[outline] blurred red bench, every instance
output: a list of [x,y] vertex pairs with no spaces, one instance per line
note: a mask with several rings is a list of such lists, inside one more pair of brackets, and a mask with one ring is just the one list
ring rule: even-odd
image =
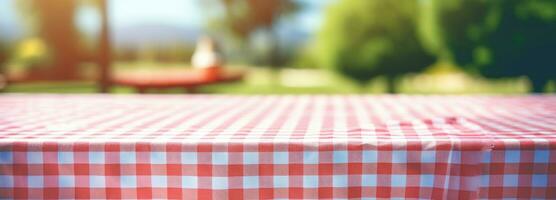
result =
[[217,75],[207,75],[206,71],[200,70],[171,70],[165,69],[163,70],[151,70],[143,71],[139,70],[135,72],[119,73],[114,74],[111,81],[113,85],[129,86],[135,88],[138,93],[144,93],[149,89],[185,88],[187,92],[192,93],[196,92],[197,88],[208,85],[233,82],[241,81],[243,78],[245,73],[242,71],[232,71],[222,70],[217,73]]

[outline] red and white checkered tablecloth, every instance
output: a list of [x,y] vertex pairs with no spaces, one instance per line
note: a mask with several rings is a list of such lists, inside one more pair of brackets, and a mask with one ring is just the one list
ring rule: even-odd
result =
[[430,199],[520,198],[556,199],[556,96],[290,96],[158,95],[136,96],[84,95],[2,95],[0,99],[0,198],[52,199],[57,198],[100,198],[245,199],[271,199],[360,198],[372,199],[389,198]]

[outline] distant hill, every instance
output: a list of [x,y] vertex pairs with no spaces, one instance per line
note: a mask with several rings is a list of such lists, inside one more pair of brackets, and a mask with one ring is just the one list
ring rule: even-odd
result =
[[288,46],[293,46],[295,47],[299,45],[302,45],[313,37],[311,34],[303,31],[298,28],[294,27],[285,27],[280,31],[279,32],[279,36],[281,40],[280,42],[287,45]]
[[[134,25],[117,27],[112,27],[111,31],[112,41],[115,48],[135,49],[147,46],[152,47],[159,47],[172,46],[177,44],[194,46],[198,38],[206,33],[199,27],[183,27],[171,25],[157,24],[143,24],[139,25]],[[293,47],[302,44],[312,37],[312,35],[302,31],[295,27],[285,26],[279,31],[280,41],[284,46]],[[17,27],[11,28],[2,28],[0,31],[0,40],[7,41],[16,41],[25,37],[23,30]]]
[[112,40],[116,48],[136,48],[147,45],[148,46],[166,46],[178,44],[185,44],[194,45],[198,38],[203,35],[203,31],[201,29],[192,27],[181,27],[169,25],[153,24],[145,24],[143,25],[137,25],[122,27],[115,27],[111,30],[112,34]]

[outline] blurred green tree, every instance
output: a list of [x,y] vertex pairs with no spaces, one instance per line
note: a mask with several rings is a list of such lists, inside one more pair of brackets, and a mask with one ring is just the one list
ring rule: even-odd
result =
[[317,40],[319,48],[319,59],[324,66],[330,67],[362,84],[374,77],[384,75],[387,79],[387,89],[391,94],[396,92],[396,80],[399,75],[411,72],[417,72],[432,64],[435,60],[434,56],[425,50],[420,41],[417,28],[418,8],[418,0],[387,1],[379,0],[344,0],[331,7],[327,12],[325,22]]
[[268,64],[273,67],[278,67],[284,64],[284,60],[280,54],[280,42],[274,27],[280,18],[292,13],[298,9],[298,5],[295,1],[291,0],[220,0],[225,9],[225,15],[221,16],[224,18],[217,19],[217,24],[232,33],[242,44],[246,44],[254,32],[259,31],[266,31],[269,38],[270,45],[270,49],[268,52],[266,64]]
[[531,80],[531,91],[536,93],[543,92],[545,86],[549,80],[556,77],[556,59],[552,58],[556,50],[556,1],[550,0],[530,0],[526,1],[518,0],[435,0],[435,9],[439,30],[446,45],[452,53],[453,60],[465,69],[493,78],[503,77],[526,76]]

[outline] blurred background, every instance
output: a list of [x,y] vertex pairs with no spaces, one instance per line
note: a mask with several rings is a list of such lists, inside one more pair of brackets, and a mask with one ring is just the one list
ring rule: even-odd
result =
[[245,94],[295,94],[300,93],[323,94],[350,93],[417,93],[421,94],[442,93],[502,93],[509,94],[556,92],[556,1],[550,0],[266,0],[11,0],[1,0],[0,5],[0,87],[2,92],[92,93],[97,92],[122,93],[218,93]]

